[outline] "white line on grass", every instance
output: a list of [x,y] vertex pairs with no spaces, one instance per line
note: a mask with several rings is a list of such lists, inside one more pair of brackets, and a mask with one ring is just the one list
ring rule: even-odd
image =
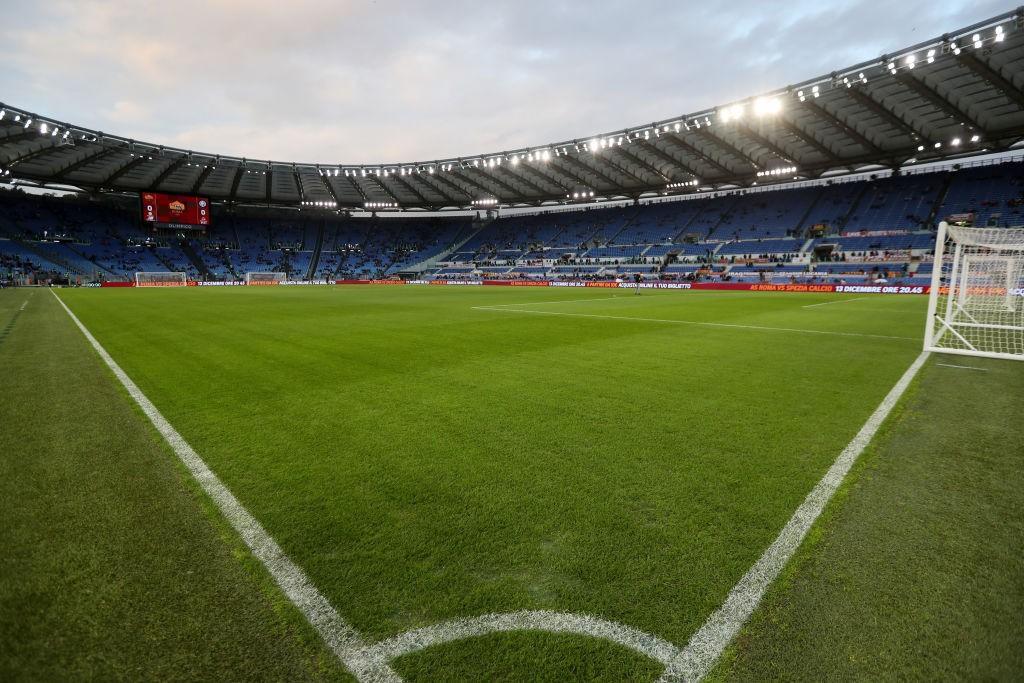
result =
[[905,372],[853,439],[839,455],[833,464],[800,505],[772,544],[731,590],[724,603],[691,638],[683,652],[669,664],[659,681],[663,683],[679,681],[699,681],[711,670],[723,652],[758,605],[767,589],[794,553],[859,456],[877,432],[928,357],[926,350],[920,354]]
[[23,303],[19,309],[19,311],[24,311],[27,306],[28,302],[27,298]]
[[[532,301],[501,304],[494,304],[494,307],[499,307],[546,304],[573,303],[596,301],[604,301],[613,299],[626,298],[618,296],[611,296],[607,297],[584,298],[566,300],[546,301]],[[631,291],[630,296],[635,297]]]
[[385,663],[395,658],[441,644],[497,632],[528,631],[575,634],[604,639],[634,650],[666,665],[681,655],[680,648],[662,639],[627,626],[588,615],[541,611],[520,611],[511,613],[489,614],[473,618],[461,618],[419,629],[410,630],[380,642],[367,649],[367,657],[376,662]]
[[855,298],[845,299],[834,301],[830,301],[808,305],[802,306],[804,308],[811,308],[820,306],[837,304],[844,303],[852,301],[864,300],[869,297],[857,297]]
[[989,369],[972,366],[968,366],[952,364],[940,363],[936,363],[937,366],[965,369],[980,371],[989,371]]
[[813,330],[807,329],[763,326],[728,323],[653,318],[630,316],[622,316],[530,310],[520,309],[499,308],[491,306],[473,306],[473,310],[493,311],[507,313],[518,313],[542,315],[591,318],[677,324],[700,326],[743,329],[835,336],[918,341],[917,338],[863,333]]
[[328,645],[356,677],[363,682],[394,682],[402,680],[386,664],[370,660],[364,653],[367,647],[359,634],[341,617],[330,603],[315,587],[300,567],[291,560],[261,525],[240,503],[185,440],[170,424],[52,289],[54,296],[99,355],[168,443],[192,475],[257,558],[261,561],[287,596],[299,609],[320,634]]

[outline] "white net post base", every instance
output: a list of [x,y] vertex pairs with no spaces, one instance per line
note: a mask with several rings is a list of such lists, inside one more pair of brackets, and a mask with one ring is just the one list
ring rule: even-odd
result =
[[245,275],[245,281],[246,285],[275,285],[287,279],[286,273],[280,272],[247,272]]
[[135,272],[135,283],[137,287],[157,287],[180,286],[187,286],[186,274],[181,272],[166,271],[168,272]]
[[943,221],[938,230],[925,334],[924,350],[965,355],[1024,360],[1024,234],[1024,228],[974,228],[949,226]]

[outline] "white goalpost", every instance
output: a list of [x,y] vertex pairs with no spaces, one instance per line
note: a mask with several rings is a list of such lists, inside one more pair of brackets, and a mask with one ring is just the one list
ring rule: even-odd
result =
[[924,344],[925,350],[965,355],[1024,360],[1024,228],[973,228],[949,226],[944,222],[939,225],[935,251]]
[[287,274],[283,272],[246,272],[245,277],[245,281],[246,285],[275,285],[287,279]]
[[186,274],[182,272],[165,271],[163,272],[135,272],[135,283],[137,287],[174,286],[187,286]]

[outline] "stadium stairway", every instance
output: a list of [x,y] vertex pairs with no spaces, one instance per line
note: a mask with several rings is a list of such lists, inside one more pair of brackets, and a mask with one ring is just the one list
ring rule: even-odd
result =
[[450,256],[455,253],[475,237],[491,223],[493,220],[475,220],[470,223],[470,227],[456,234],[451,245],[437,254],[422,261],[411,265],[402,272],[421,273],[432,268],[438,267],[438,264],[444,261],[448,261]]
[[214,277],[201,257],[197,254],[188,240],[182,240],[179,245],[180,249],[204,280],[212,280]]
[[305,278],[309,280],[313,279],[316,274],[323,245],[325,229],[324,221],[322,220],[318,223],[314,248],[310,259],[309,266],[305,274]]

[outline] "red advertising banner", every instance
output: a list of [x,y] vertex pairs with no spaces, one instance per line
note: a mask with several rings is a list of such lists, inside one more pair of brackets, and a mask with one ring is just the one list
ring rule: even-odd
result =
[[183,226],[188,227],[194,226],[203,227],[210,225],[210,200],[206,198],[183,195],[171,195],[149,192],[145,192],[140,195],[141,199],[142,220],[149,223],[170,225],[177,227]]

